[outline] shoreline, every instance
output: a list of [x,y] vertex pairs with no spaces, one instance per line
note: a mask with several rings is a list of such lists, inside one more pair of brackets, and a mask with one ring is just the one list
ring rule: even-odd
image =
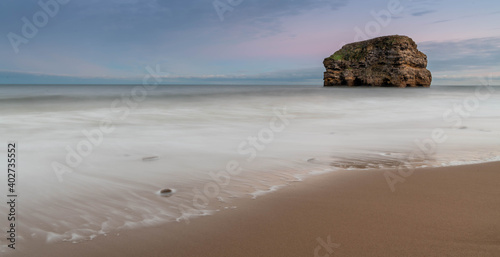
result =
[[383,175],[388,170],[353,171],[340,171],[309,177],[303,181],[291,184],[273,193],[260,196],[256,199],[241,199],[235,201],[236,209],[224,210],[213,215],[191,219],[189,224],[182,222],[174,222],[152,227],[120,231],[118,236],[114,234],[75,244],[64,242],[31,246],[25,251],[20,251],[6,256],[16,256],[20,254],[31,256],[316,256],[494,256],[500,252],[500,188],[498,184],[500,177],[500,161],[479,164],[419,169],[402,184],[398,184],[396,192],[392,193]]

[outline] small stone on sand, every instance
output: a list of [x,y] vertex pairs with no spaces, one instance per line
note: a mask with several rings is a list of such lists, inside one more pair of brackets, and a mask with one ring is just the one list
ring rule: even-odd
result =
[[171,196],[174,192],[174,190],[170,189],[164,189],[160,190],[160,195],[163,196],[167,196],[165,197]]

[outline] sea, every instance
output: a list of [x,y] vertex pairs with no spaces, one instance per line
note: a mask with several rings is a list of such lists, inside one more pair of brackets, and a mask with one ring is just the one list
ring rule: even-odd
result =
[[[238,199],[255,199],[316,175],[346,170],[391,170],[391,176],[381,176],[380,180],[387,180],[387,190],[396,193],[405,183],[395,185],[391,179],[398,178],[411,179],[411,174],[421,168],[449,166],[500,161],[500,89],[486,85],[472,86],[434,86],[430,88],[326,88],[319,86],[257,85],[1,85],[0,90],[0,197],[0,227],[3,232],[10,230],[8,195],[16,194],[16,245],[29,248],[30,242],[49,244],[64,242],[77,243],[103,236],[117,236],[122,231],[173,222],[189,222],[197,217],[238,209]],[[15,154],[15,182],[9,186],[8,167],[8,152],[14,145]],[[2,244],[0,251],[8,252],[7,244]]]

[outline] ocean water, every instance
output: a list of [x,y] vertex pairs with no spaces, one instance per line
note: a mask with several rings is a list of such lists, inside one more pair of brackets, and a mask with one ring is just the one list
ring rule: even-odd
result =
[[[62,241],[77,243],[100,236],[116,236],[120,231],[169,222],[187,222],[196,216],[209,215],[237,208],[237,198],[256,198],[317,174],[342,170],[392,168],[414,168],[447,166],[500,160],[500,90],[492,87],[434,87],[429,89],[363,88],[325,88],[314,86],[227,86],[206,85],[192,86],[159,86],[155,88],[127,85],[0,85],[0,165],[7,168],[7,141],[17,141],[18,159],[18,175],[16,187],[18,196],[18,244],[28,247],[31,240],[49,244]],[[5,169],[0,178],[2,198],[7,194],[7,177]],[[174,192],[167,197],[161,195],[159,191],[168,188]],[[1,218],[0,227],[2,231],[8,230],[6,219]],[[9,213],[6,204],[0,204],[0,213]]]

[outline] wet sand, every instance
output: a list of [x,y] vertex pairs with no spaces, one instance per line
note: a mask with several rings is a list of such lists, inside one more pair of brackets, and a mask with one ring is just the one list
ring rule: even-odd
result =
[[150,228],[122,231],[117,235],[102,236],[90,241],[74,244],[65,242],[50,244],[31,245],[29,251],[19,252],[20,256],[183,256],[379,256],[482,256],[500,256],[500,162],[463,166],[419,169],[403,183],[395,184],[396,191],[392,193],[384,177],[384,170],[357,171],[344,171],[316,176],[256,199],[242,199],[237,201],[238,209],[220,211],[215,215],[192,219],[189,224],[176,222]]

